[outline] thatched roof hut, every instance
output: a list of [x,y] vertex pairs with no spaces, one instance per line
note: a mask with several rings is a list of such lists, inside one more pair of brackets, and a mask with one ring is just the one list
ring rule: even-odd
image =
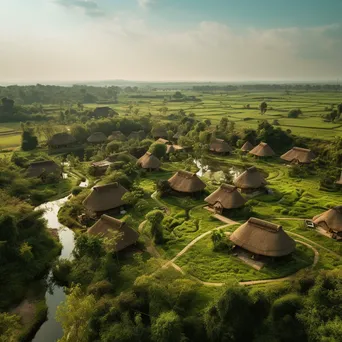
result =
[[123,195],[128,191],[122,186],[118,183],[109,183],[111,184],[104,185],[94,186],[92,192],[84,199],[83,204],[87,210],[94,212],[102,212],[120,207],[125,204],[122,200]]
[[88,137],[87,141],[90,143],[102,143],[106,142],[107,138],[105,134],[102,132],[94,132]]
[[209,150],[213,152],[220,153],[230,153],[232,150],[228,143],[226,142],[222,139],[217,139],[216,137],[211,143],[209,147]]
[[252,151],[251,150],[255,147],[248,141],[247,140],[241,148],[241,151],[246,152]]
[[219,209],[229,209],[238,208],[244,205],[246,201],[239,192],[236,187],[231,185],[226,184],[222,184],[219,188],[205,199],[205,200],[209,205]]
[[149,152],[146,152],[142,157],[138,159],[137,164],[139,166],[145,169],[149,169],[150,170],[155,169],[159,169],[161,165],[161,161],[159,159]]
[[53,161],[52,160],[49,160],[45,161],[40,161],[31,163],[28,168],[26,174],[26,176],[30,178],[33,177],[37,177],[37,178],[51,174],[60,175],[61,173],[61,167]]
[[250,151],[248,152],[251,154],[260,157],[271,157],[275,155],[275,153],[272,149],[267,143],[261,142],[260,144],[255,147]]
[[263,187],[267,185],[267,183],[263,175],[258,171],[256,167],[255,168],[254,166],[249,168],[238,177],[234,180],[234,185],[239,188],[245,190],[249,190],[258,189]]
[[91,227],[87,231],[88,234],[103,237],[111,238],[112,236],[115,237],[115,232],[118,232],[119,237],[116,243],[115,247],[115,251],[118,252],[133,244],[137,242],[139,235],[136,231],[131,228],[124,222],[114,218],[107,215],[102,215],[100,219]]
[[107,160],[101,160],[103,161],[92,162],[91,165],[94,169],[94,174],[95,176],[99,176],[105,174],[105,173],[110,166],[111,166],[112,162],[111,162]]
[[341,171],[340,179],[335,182],[336,184],[341,185],[342,185],[342,173]]
[[104,107],[99,107],[95,108],[93,112],[89,114],[91,115],[90,116],[95,118],[108,117],[115,115],[118,115],[118,113],[116,112],[111,108],[107,106],[102,106]]
[[151,134],[155,139],[160,138],[167,138],[168,136],[166,129],[163,127],[154,127],[153,129],[152,127]]
[[138,131],[134,131],[129,134],[127,138],[129,140],[141,140],[146,138],[146,133],[142,130]]
[[108,138],[109,141],[115,141],[113,140],[122,141],[126,140],[126,136],[120,131],[113,131],[109,137]]
[[161,138],[160,138],[156,140],[155,143],[160,144],[164,144],[168,145],[172,143],[169,141],[169,140]]
[[168,181],[169,183],[171,188],[176,191],[186,193],[193,193],[201,191],[206,187],[206,184],[194,173],[193,173],[186,171],[177,171]]
[[292,163],[307,164],[311,163],[315,156],[311,150],[309,149],[302,148],[298,147],[293,147],[293,148],[281,156],[280,158],[288,162]]
[[296,244],[294,240],[285,233],[281,226],[259,219],[251,217],[248,221],[235,230],[230,237],[231,241],[238,246],[243,248],[254,254],[272,257],[279,257],[288,255],[294,251]]
[[338,232],[342,232],[342,206],[337,206],[321,214],[316,216],[313,218],[313,222],[317,225],[322,226],[328,231]]
[[48,141],[48,145],[51,147],[58,147],[67,146],[72,144],[76,142],[76,140],[73,136],[66,132],[61,132],[63,133],[58,133],[52,136],[52,138]]
[[166,153],[167,154],[174,153],[176,151],[173,145],[165,145],[167,146]]

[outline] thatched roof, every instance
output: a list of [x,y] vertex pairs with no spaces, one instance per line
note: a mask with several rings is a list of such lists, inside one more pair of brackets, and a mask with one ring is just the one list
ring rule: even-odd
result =
[[96,168],[103,168],[108,167],[113,163],[107,160],[101,160],[103,161],[93,162],[91,163],[91,167],[92,166]]
[[296,244],[294,240],[285,233],[281,226],[266,221],[251,217],[248,221],[235,230],[233,234],[230,236],[230,240],[235,244],[255,254],[273,257],[279,257],[287,255],[293,252]]
[[181,151],[185,149],[181,146],[179,145],[174,145],[176,144],[172,145],[175,152],[177,151]]
[[325,223],[328,228],[333,231],[340,232],[342,231],[342,206],[337,206],[337,207],[330,209],[322,214],[318,215],[313,218],[313,222],[317,225],[322,225],[322,223]]
[[155,143],[160,144],[171,144],[169,140],[161,138],[160,138],[156,140]]
[[113,131],[109,137],[108,138],[109,141],[118,140],[118,141],[122,141],[126,140],[126,136],[120,131]]
[[161,161],[159,159],[149,152],[147,152],[137,161],[137,165],[145,169],[159,169],[161,165]]
[[260,144],[255,147],[250,151],[248,152],[251,154],[260,157],[270,157],[275,155],[275,153],[272,149],[267,143],[261,142]]
[[106,142],[107,138],[105,134],[101,132],[94,132],[88,137],[87,141],[90,143],[101,143]]
[[89,210],[95,212],[101,212],[120,207],[125,204],[122,200],[122,196],[128,191],[124,187],[117,183],[112,183],[105,185],[94,186],[92,192],[87,196],[83,202],[83,205]]
[[66,132],[61,132],[63,133],[58,133],[52,136],[52,138],[48,141],[48,145],[53,146],[62,146],[71,144],[75,142],[76,142],[76,140],[73,136]]
[[31,163],[27,170],[26,175],[28,177],[40,177],[43,175],[52,174],[50,173],[56,174],[60,174],[61,170],[60,166],[53,161],[51,160],[47,160],[49,161],[40,161]]
[[174,153],[175,151],[175,149],[173,145],[165,145],[167,146],[166,153],[169,154],[170,153]]
[[262,174],[258,171],[256,167],[255,168],[254,166],[249,168],[238,177],[234,180],[234,185],[239,188],[244,189],[257,189],[265,186],[267,183],[265,179]]
[[206,186],[206,184],[194,173],[193,173],[186,171],[177,171],[168,181],[169,183],[171,188],[179,192],[192,193],[204,190]]
[[247,152],[251,151],[254,147],[249,141],[246,141],[242,147],[241,146],[241,151]]
[[87,230],[88,234],[111,238],[111,237],[115,237],[115,232],[119,232],[119,237],[116,242],[115,249],[116,252],[120,251],[133,244],[139,239],[139,235],[136,231],[129,227],[126,223],[114,218],[107,215],[102,215],[100,219],[91,227]]
[[220,203],[222,208],[229,209],[238,208],[242,206],[246,203],[246,201],[242,196],[237,189],[237,187],[231,185],[225,184],[221,184],[221,186],[214,192],[206,198],[205,197],[205,201],[211,205],[215,205],[216,203]]
[[301,148],[297,147],[293,147],[293,148],[281,156],[280,158],[286,161],[291,162],[295,162],[303,164],[306,164],[311,163],[315,156],[311,150],[309,149]]
[[146,137],[146,133],[142,130],[138,131],[134,131],[130,133],[127,139],[130,140],[141,140],[145,138]]
[[106,117],[114,115],[118,115],[118,113],[116,112],[111,108],[107,106],[102,106],[104,107],[99,107],[95,108],[93,112],[90,115],[90,116],[95,117]]
[[213,152],[222,153],[227,153],[232,151],[232,150],[228,143],[226,142],[222,139],[216,139],[212,141],[209,147],[209,150]]
[[166,129],[162,127],[156,127],[151,130],[152,137],[153,136],[155,138],[167,138],[168,136]]
[[340,179],[335,182],[337,184],[342,185],[342,173],[341,171]]

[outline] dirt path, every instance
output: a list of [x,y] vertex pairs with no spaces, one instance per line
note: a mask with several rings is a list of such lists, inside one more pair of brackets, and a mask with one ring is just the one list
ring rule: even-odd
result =
[[169,215],[170,215],[170,209],[163,203],[157,198],[157,191],[155,191],[155,192],[151,194],[151,198],[161,207],[165,208],[166,210],[166,214]]
[[[161,256],[151,240],[146,236],[145,237],[146,247],[146,251],[151,255],[156,258],[161,258]],[[145,221],[141,222],[138,228],[138,231],[142,236],[143,234],[144,227],[147,221],[148,220],[143,220]]]

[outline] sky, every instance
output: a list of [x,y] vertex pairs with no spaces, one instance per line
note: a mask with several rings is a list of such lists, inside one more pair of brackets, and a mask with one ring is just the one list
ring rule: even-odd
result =
[[342,81],[342,0],[47,0],[0,0],[0,83],[38,83],[103,81],[120,79],[138,81],[242,82],[247,81]]

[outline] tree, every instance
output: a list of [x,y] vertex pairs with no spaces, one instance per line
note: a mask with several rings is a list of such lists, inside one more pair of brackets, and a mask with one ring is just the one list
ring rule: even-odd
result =
[[289,111],[288,116],[290,118],[298,118],[301,114],[302,116],[302,111],[299,109],[293,109]]
[[75,124],[71,126],[70,132],[72,136],[74,136],[77,141],[81,142],[85,142],[89,135],[89,131],[86,129],[84,125],[79,124]]
[[261,114],[265,114],[267,110],[268,105],[267,104],[264,100],[263,102],[261,102],[259,106]]
[[227,128],[229,120],[227,119],[229,118],[224,117],[222,118],[221,119],[219,125],[219,130],[223,132],[225,132]]
[[22,133],[22,138],[21,147],[23,151],[27,151],[34,150],[38,145],[38,141],[37,137],[33,134],[33,130],[32,128],[24,127],[24,129]]
[[162,243],[163,239],[163,233],[161,225],[161,223],[164,218],[164,214],[162,211],[158,210],[154,210],[150,212],[144,217],[150,222],[151,226],[151,233],[154,239],[154,240],[157,244]]
[[90,328],[89,323],[94,311],[94,308],[96,304],[96,298],[92,295],[85,295],[78,284],[72,289],[67,297],[65,302],[58,306],[56,316],[57,321],[61,323],[64,333],[63,337],[58,341],[65,342],[73,341],[78,342],[87,341],[90,334]]
[[173,96],[175,99],[182,99],[184,96],[180,91],[176,91]]
[[211,235],[211,239],[213,243],[213,248],[214,250],[218,250],[219,248],[219,246],[221,246],[225,238],[225,234],[223,230],[221,229],[217,230],[214,230]]
[[151,145],[149,149],[149,152],[155,156],[160,159],[166,155],[167,148],[166,144],[163,144],[155,143]]
[[118,151],[121,145],[122,144],[116,141],[112,141],[107,144],[106,149],[107,153],[113,153]]
[[153,324],[151,330],[151,336],[153,341],[158,342],[172,342],[181,341],[182,333],[181,321],[178,315],[173,311],[169,311],[167,312],[161,313],[157,319]]
[[20,323],[20,317],[16,315],[11,315],[7,313],[0,313],[0,342],[14,342],[18,341],[18,332],[21,327],[19,321]]
[[341,103],[337,105],[337,110],[339,115],[341,115],[342,113],[342,103]]
[[206,126],[210,127],[208,126],[211,126],[211,120],[209,119],[205,119],[204,122],[206,125]]

